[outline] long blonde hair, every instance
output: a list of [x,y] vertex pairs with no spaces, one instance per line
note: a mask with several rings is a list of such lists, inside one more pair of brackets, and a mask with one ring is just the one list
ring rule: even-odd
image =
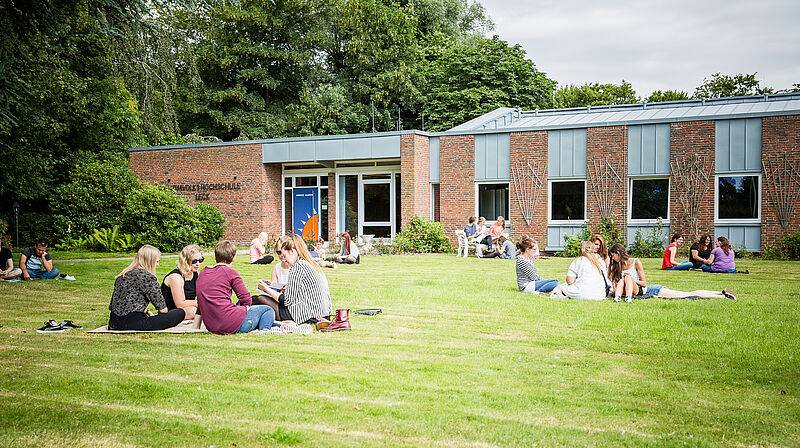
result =
[[265,248],[266,249],[269,238],[269,235],[265,232],[260,232],[257,237],[261,243]]
[[115,278],[123,277],[132,270],[137,268],[141,268],[154,275],[155,275],[156,262],[161,257],[161,253],[158,249],[151,245],[143,245],[137,252],[137,253],[130,265],[121,271]]
[[199,253],[202,257],[202,252],[200,246],[195,244],[187,246],[183,248],[178,258],[177,263],[177,267],[181,273],[184,277],[190,273],[191,267],[192,255],[195,253]]
[[318,274],[323,275],[321,268],[312,258],[307,248],[305,243],[300,236],[294,234],[290,236],[281,236],[276,244],[276,248],[280,248],[282,250],[295,250],[298,252],[298,256],[310,264]]
[[598,258],[594,249],[594,243],[587,241],[581,242],[580,251],[580,256],[587,258],[597,269],[603,276],[603,271],[599,263]]

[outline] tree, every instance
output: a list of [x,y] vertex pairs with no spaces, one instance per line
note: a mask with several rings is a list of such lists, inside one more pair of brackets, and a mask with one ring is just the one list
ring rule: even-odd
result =
[[718,72],[712,75],[711,78],[704,78],[704,83],[696,88],[694,94],[694,98],[714,98],[738,96],[761,95],[769,93],[773,93],[773,89],[766,87],[762,87],[760,81],[755,78],[758,73],[748,74],[725,75]]
[[666,90],[662,92],[661,90],[655,90],[650,96],[645,99],[646,102],[660,102],[673,101],[686,100],[690,99],[689,95],[685,92],[682,91]]
[[518,45],[511,46],[497,36],[450,43],[442,36],[438,42],[427,49],[426,59],[428,63],[420,68],[423,75],[422,91],[425,98],[421,110],[425,114],[426,130],[438,131],[443,130],[501,107],[514,107],[526,109],[549,108],[553,106],[552,98],[556,83],[537,69],[532,61],[526,58],[525,51]]
[[580,86],[570,85],[558,89],[555,94],[555,99],[556,107],[565,108],[581,107],[603,105],[629,104],[640,102],[630,83],[622,79],[621,85],[617,85],[610,83],[603,84],[595,83],[591,83]]

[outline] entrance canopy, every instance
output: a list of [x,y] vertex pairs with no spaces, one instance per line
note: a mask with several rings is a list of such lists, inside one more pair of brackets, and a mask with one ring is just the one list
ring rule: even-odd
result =
[[400,158],[401,152],[401,135],[409,133],[418,133],[418,131],[400,131],[369,134],[305,137],[278,139],[272,139],[262,144],[262,163],[315,162],[332,168],[334,162],[350,160],[369,159]]

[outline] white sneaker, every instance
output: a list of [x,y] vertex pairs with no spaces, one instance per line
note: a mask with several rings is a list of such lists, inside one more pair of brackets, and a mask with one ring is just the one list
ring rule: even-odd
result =
[[625,298],[625,302],[628,303],[632,303],[632,297],[630,296],[626,296]]
[[74,281],[77,279],[74,276],[70,275],[66,275],[63,279],[65,280]]
[[621,302],[621,297],[617,296],[615,296],[613,300],[615,302]]
[[294,323],[286,323],[281,325],[281,330],[285,333],[297,333],[307,335],[313,333],[313,327],[308,324],[302,324],[298,325]]
[[272,328],[261,330],[257,330],[253,333],[261,335],[266,334],[276,334],[280,335],[285,334],[281,327],[270,327]]

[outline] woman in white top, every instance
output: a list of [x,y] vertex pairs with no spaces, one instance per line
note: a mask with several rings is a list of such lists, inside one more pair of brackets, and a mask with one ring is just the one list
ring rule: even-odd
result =
[[595,252],[595,244],[586,241],[581,243],[580,252],[580,257],[572,262],[567,273],[566,282],[557,286],[551,294],[552,298],[566,297],[577,300],[605,300],[607,293],[607,275],[604,263]]
[[267,255],[265,247],[269,237],[266,232],[261,232],[256,238],[252,240],[250,248],[250,264],[270,264],[274,259],[272,255]]
[[609,250],[611,262],[610,276],[612,282],[615,286],[614,302],[620,302],[620,296],[624,294],[626,303],[631,303],[634,295],[650,294],[657,297],[674,299],[679,298],[726,298],[735,300],[737,296],[729,289],[725,289],[719,292],[707,290],[682,291],[670,289],[664,286],[652,284],[648,286],[641,261],[636,258],[631,258],[622,244],[616,243]]
[[348,232],[342,233],[342,245],[340,253],[333,256],[333,260],[338,263],[348,263],[346,264],[360,263],[360,255],[358,247],[352,240]]

